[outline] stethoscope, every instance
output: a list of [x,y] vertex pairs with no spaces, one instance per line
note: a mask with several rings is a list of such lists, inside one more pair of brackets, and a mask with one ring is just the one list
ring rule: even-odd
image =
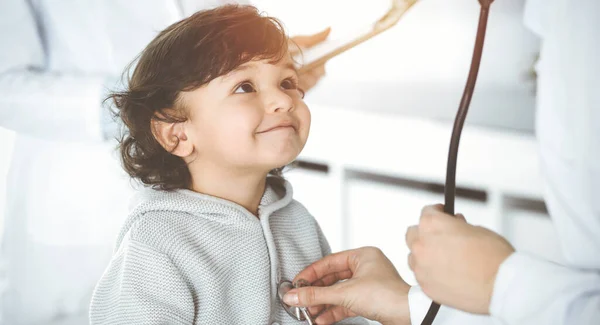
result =
[[[455,120],[451,137],[448,156],[445,189],[444,194],[445,198],[444,211],[446,214],[455,215],[454,205],[455,201],[456,181],[456,172],[457,158],[460,138],[472,97],[478,74],[484,43],[490,7],[494,0],[478,0],[480,4],[480,14],[475,44],[468,77],[463,94]],[[440,305],[433,301],[421,325],[431,325],[439,311]]]
[[[478,0],[481,7],[476,39],[469,74],[456,117],[454,122],[448,154],[446,179],[444,196],[445,196],[444,212],[450,215],[454,215],[454,209],[456,185],[456,170],[458,151],[461,134],[468,111],[477,79],[483,48],[490,7],[494,0]],[[278,297],[281,304],[288,314],[293,318],[299,321],[305,321],[311,325],[315,323],[307,308],[290,306],[284,303],[282,297],[291,289],[307,285],[306,283],[295,283],[285,280],[279,283]],[[440,305],[433,301],[421,325],[431,325],[439,311]]]
[[296,283],[286,280],[282,280],[279,284],[277,295],[280,303],[286,312],[294,319],[300,321],[306,321],[306,324],[311,325],[315,324],[313,319],[311,315],[306,307],[301,307],[289,306],[283,302],[283,296],[289,291],[295,288],[301,287],[309,285],[308,283],[301,281],[297,281]]

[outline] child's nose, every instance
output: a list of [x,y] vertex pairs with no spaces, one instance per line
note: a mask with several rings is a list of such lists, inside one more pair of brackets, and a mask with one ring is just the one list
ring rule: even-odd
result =
[[265,107],[268,112],[285,112],[293,110],[294,106],[294,102],[291,96],[284,91],[280,89],[275,89],[266,94],[266,103]]

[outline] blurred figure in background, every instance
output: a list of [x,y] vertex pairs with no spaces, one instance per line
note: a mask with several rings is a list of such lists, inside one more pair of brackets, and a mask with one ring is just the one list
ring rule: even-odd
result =
[[[111,256],[113,243],[122,217],[127,215],[127,205],[132,190],[127,176],[123,173],[114,150],[119,130],[102,102],[108,91],[116,87],[123,69],[158,32],[170,24],[200,10],[236,1],[202,0],[90,0],[86,1],[7,0],[0,2],[0,43],[4,49],[0,53],[0,126],[18,132],[7,182],[7,206],[1,254],[7,284],[0,301],[1,324],[46,324],[62,322],[69,318],[73,324],[87,323],[87,310],[92,291]],[[321,67],[301,77],[306,89],[314,85],[323,72]],[[298,45],[309,45],[327,37],[327,31],[312,37],[303,37]]]

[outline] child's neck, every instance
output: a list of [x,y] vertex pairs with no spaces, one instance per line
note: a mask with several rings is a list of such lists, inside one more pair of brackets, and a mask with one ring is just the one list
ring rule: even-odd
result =
[[267,173],[262,174],[258,173],[235,174],[230,171],[225,171],[217,169],[199,168],[201,170],[190,170],[192,177],[192,190],[201,193],[228,200],[240,205],[256,216],[258,216],[258,208],[265,190]]

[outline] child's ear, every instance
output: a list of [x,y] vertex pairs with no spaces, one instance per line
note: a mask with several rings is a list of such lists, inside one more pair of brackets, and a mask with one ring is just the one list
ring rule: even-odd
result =
[[167,122],[157,118],[153,118],[151,121],[152,134],[165,150],[173,154],[182,158],[186,158],[192,154],[194,150],[193,144],[192,143],[186,134],[184,124],[186,122]]

